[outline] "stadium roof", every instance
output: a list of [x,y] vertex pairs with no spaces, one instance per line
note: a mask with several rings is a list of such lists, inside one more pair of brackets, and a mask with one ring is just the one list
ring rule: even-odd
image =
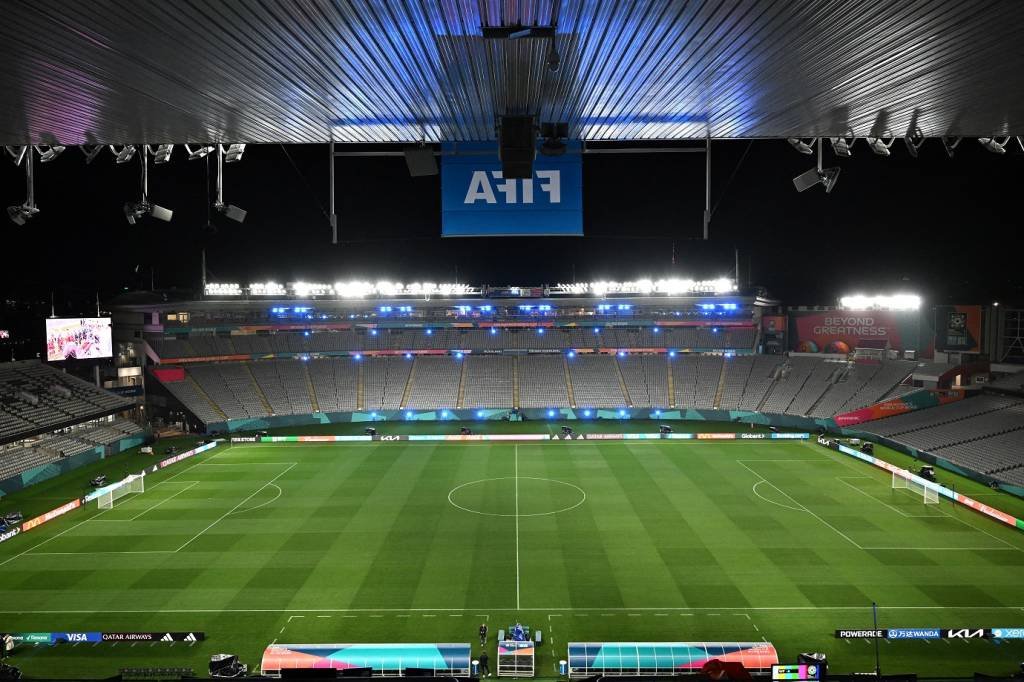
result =
[[[689,1],[503,0],[194,1],[120,0],[85,2],[37,0],[5,3],[0,35],[0,139],[5,144],[171,142],[390,142],[494,139],[496,116],[507,113],[537,114],[542,121],[569,121],[571,136],[589,140],[702,139],[708,126],[714,138],[853,135],[900,136],[915,124],[925,136],[954,135],[985,136],[1024,133],[1024,52],[1019,47],[1024,25],[1024,3],[1008,0]],[[556,24],[554,46],[545,28]]]

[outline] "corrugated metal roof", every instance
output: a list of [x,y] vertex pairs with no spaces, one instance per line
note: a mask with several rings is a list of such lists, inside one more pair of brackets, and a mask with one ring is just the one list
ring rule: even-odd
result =
[[[702,138],[708,125],[714,138],[811,136],[882,133],[902,135],[914,117],[925,136],[1024,134],[1024,3],[1014,0],[351,0],[27,0],[6,2],[0,28],[0,140],[7,145],[55,138],[61,142],[322,142],[332,138],[344,142],[452,141],[494,139],[496,118],[503,113],[533,113],[541,120],[568,120],[573,136],[594,140]],[[481,26],[549,25],[555,21],[559,69],[548,69],[551,40],[539,38],[484,40]]]

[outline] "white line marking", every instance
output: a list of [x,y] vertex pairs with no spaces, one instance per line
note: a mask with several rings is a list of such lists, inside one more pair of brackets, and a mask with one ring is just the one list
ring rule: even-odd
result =
[[765,481],[795,504],[801,507],[803,511],[811,515],[824,525],[829,528],[856,547],[863,550],[864,548],[847,535],[830,524],[815,513],[776,486],[750,467],[745,464],[741,461],[737,460],[738,463],[756,476]]
[[[838,481],[867,497],[898,513],[905,518],[928,518],[936,516],[932,514],[922,514],[918,515],[912,514],[908,514],[896,507],[884,502],[876,497],[865,491],[844,480],[844,477],[836,477]],[[855,477],[859,479],[870,478],[868,477]]]
[[518,469],[518,444],[516,444],[514,450],[515,472],[515,532],[516,536],[515,540],[516,554],[516,610],[520,609],[520,557],[519,534],[519,495],[518,482],[519,478]]
[[[195,613],[288,613],[293,612],[314,613],[319,612],[342,613],[365,613],[370,612],[405,613],[444,612],[455,611],[466,612],[480,610],[479,608],[329,608],[309,609],[246,608],[236,609],[219,608],[201,609],[120,609],[98,610],[87,609],[75,610],[70,609],[38,610],[0,610],[0,614],[19,614],[36,615],[59,614],[94,614]],[[778,606],[756,607],[748,606],[682,607],[527,607],[520,610],[532,612],[574,612],[575,617],[586,617],[585,611],[617,611],[621,612],[638,611],[703,611],[713,609],[719,611],[749,611],[782,612],[863,610],[863,606],[844,606]],[[930,611],[953,610],[973,610],[986,611],[1023,610],[1023,606],[895,606],[885,605],[886,610]],[[681,616],[693,616],[693,613],[680,613]]]
[[192,488],[197,482],[193,482],[188,486],[143,511],[127,520],[129,521],[133,521],[163,504],[178,495]]
[[240,514],[252,511],[266,506],[278,500],[282,495],[282,489],[275,484],[267,484],[269,485],[264,487],[274,487],[277,491],[276,496],[265,502],[253,507],[242,509],[232,512],[232,514]]
[[270,480],[233,507],[231,509],[186,542],[173,552],[179,552],[218,523],[235,511],[239,507],[282,476],[289,472],[298,463],[292,463],[289,467]]
[[752,487],[752,492],[758,497],[764,501],[782,508],[804,513],[804,509],[783,504],[767,498],[762,495],[758,492],[758,486],[766,482],[774,488],[776,487],[764,479],[755,482]]

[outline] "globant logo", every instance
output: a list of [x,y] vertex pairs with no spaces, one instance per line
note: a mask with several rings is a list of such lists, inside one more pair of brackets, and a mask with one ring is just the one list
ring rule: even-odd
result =
[[21,532],[20,528],[14,528],[10,530],[1,534],[0,535],[0,543],[8,540],[16,536]]

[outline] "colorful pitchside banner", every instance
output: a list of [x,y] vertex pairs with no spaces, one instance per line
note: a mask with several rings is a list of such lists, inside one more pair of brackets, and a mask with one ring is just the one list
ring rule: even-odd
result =
[[843,414],[837,415],[833,418],[837,426],[847,427],[874,420],[958,401],[964,398],[963,390],[930,390],[922,389],[902,396]]
[[442,144],[441,171],[442,193],[442,237],[490,236],[579,236],[583,236],[582,199],[582,157],[578,143],[568,142],[566,153],[560,156],[546,156],[538,153],[533,165],[533,177],[529,179],[503,179],[496,143]]

